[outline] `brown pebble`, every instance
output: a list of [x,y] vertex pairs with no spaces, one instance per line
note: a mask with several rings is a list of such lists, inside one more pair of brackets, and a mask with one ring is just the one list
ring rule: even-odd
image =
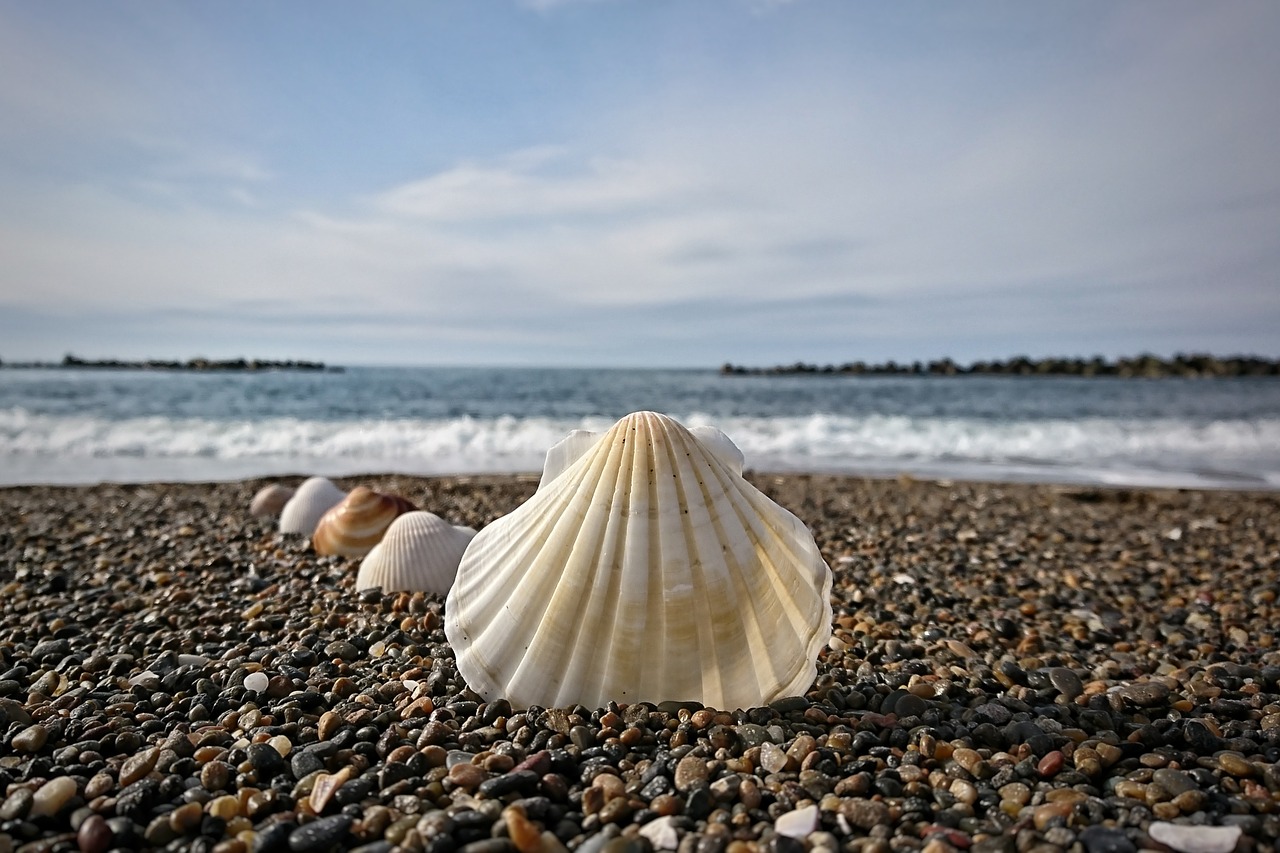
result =
[[1190,790],[1177,795],[1171,802],[1176,806],[1181,813],[1186,814],[1191,814],[1204,808],[1208,800],[1207,794],[1199,790]]
[[77,833],[76,838],[81,853],[103,853],[110,848],[114,839],[114,833],[104,817],[98,814],[90,814],[81,824]]
[[160,754],[160,748],[152,747],[125,760],[119,771],[119,786],[123,788],[145,777],[154,769]]
[[841,812],[850,823],[859,828],[868,830],[889,821],[889,809],[888,805],[880,801],[860,799],[847,799],[841,803]]
[[522,808],[513,806],[505,809],[503,813],[508,836],[516,847],[519,853],[542,853],[542,840],[540,828],[528,819]]
[[1057,819],[1068,820],[1074,810],[1074,803],[1068,802],[1053,802],[1044,804],[1035,808],[1033,814],[1033,821],[1037,831],[1044,831]]
[[670,794],[663,794],[654,797],[649,806],[654,812],[660,816],[670,816],[680,814],[683,810],[683,802],[680,798]]
[[449,770],[448,777],[456,786],[468,791],[474,791],[487,777],[486,772],[480,767],[470,764],[457,764]]
[[85,788],[84,795],[87,800],[93,800],[110,792],[115,786],[115,781],[109,773],[103,772],[99,772],[90,778]]
[[1240,754],[1232,752],[1223,752],[1218,758],[1218,765],[1223,772],[1235,777],[1242,778],[1253,775],[1253,765]]
[[696,789],[707,786],[709,773],[705,759],[690,754],[680,759],[674,771],[674,782],[676,789],[682,793],[688,793]]
[[13,737],[10,743],[13,749],[21,753],[36,753],[46,744],[48,737],[48,730],[42,724],[36,724],[28,727]]
[[634,810],[629,800],[624,797],[617,797],[605,803],[598,813],[601,822],[605,824],[616,823],[624,824],[628,822]]
[[584,815],[594,815],[602,809],[605,803],[605,794],[602,789],[594,787],[589,787],[582,793],[581,804],[581,808]]
[[170,812],[168,817],[170,828],[179,835],[185,835],[199,827],[203,818],[203,809],[201,805],[193,802],[182,805]]
[[238,798],[232,795],[224,795],[211,800],[207,807],[208,813],[212,816],[227,821],[239,815],[241,805]]
[[342,719],[340,715],[333,711],[326,711],[320,717],[317,723],[317,737],[321,740],[327,740],[334,735],[342,723]]
[[225,789],[233,776],[231,766],[220,760],[214,760],[204,765],[200,772],[200,778],[201,784],[207,791],[214,792]]
[[1065,764],[1065,757],[1060,750],[1054,750],[1047,753],[1037,764],[1037,771],[1042,778],[1050,778],[1056,775],[1062,769]]

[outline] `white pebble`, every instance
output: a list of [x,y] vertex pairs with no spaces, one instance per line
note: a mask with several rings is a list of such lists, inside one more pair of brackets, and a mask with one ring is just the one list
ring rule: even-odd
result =
[[1148,834],[1151,839],[1182,853],[1230,853],[1237,847],[1242,831],[1239,826],[1197,826],[1158,821],[1150,823]]
[[673,823],[673,817],[665,816],[646,823],[638,832],[648,839],[655,850],[673,850],[677,849],[679,842],[677,830]]
[[246,690],[261,692],[265,691],[268,687],[269,683],[269,679],[267,675],[261,672],[255,672],[245,677],[243,685]]
[[819,819],[819,809],[817,805],[810,805],[783,814],[776,819],[774,829],[777,834],[803,840],[817,828]]

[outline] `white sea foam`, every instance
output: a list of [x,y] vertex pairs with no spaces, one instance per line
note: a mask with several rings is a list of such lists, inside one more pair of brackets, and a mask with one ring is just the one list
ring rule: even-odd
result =
[[[1280,487],[1280,419],[1222,420],[1199,423],[1176,419],[1083,419],[995,421],[985,419],[884,416],[711,417],[697,413],[673,413],[688,425],[715,424],[743,449],[748,467],[760,470],[846,471],[890,475],[901,471],[943,477],[1170,485]],[[203,480],[286,473],[354,474],[363,472],[448,473],[537,471],[547,449],[574,428],[605,430],[612,420],[533,417],[414,419],[308,420],[281,418],[253,421],[155,417],[118,419],[33,414],[17,406],[0,412],[0,483],[95,482],[102,480]]]

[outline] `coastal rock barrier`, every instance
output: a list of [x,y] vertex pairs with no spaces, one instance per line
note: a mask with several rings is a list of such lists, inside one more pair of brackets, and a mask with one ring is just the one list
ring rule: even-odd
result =
[[136,360],[102,359],[96,360],[84,359],[68,353],[60,362],[29,361],[25,362],[0,362],[0,367],[31,369],[80,369],[218,372],[294,370],[299,371],[341,371],[342,367],[331,367],[322,362],[299,360],[232,359],[218,360],[196,357],[185,361],[156,359]]
[[919,375],[942,376],[968,375],[1077,376],[1087,377],[1102,376],[1147,378],[1188,377],[1280,376],[1280,360],[1251,356],[1217,357],[1205,354],[1179,355],[1169,359],[1146,355],[1108,360],[1099,356],[1091,358],[1054,358],[1032,359],[1021,355],[1007,360],[976,361],[966,365],[958,364],[949,358],[924,362],[899,363],[894,361],[870,364],[860,361],[821,365],[800,362],[769,367],[750,367],[725,363],[719,371],[726,375]]

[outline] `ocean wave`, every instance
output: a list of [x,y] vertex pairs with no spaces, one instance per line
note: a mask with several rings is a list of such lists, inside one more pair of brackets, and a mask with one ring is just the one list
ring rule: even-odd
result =
[[[761,470],[864,471],[883,474],[894,470],[1017,479],[1158,482],[1162,484],[1229,484],[1244,481],[1280,488],[1280,418],[1210,420],[1090,418],[994,421],[989,419],[876,415],[861,417],[821,414],[786,417],[713,417],[697,411],[677,415],[686,425],[715,424],[742,448],[749,466]],[[91,482],[100,479],[141,478],[201,479],[285,472],[348,473],[379,471],[413,473],[513,472],[539,470],[546,449],[573,429],[605,430],[612,420],[601,418],[496,417],[487,418],[304,420],[300,419],[226,420],[161,417],[111,418],[38,414],[16,407],[0,411],[0,457],[5,460],[2,482]]]

